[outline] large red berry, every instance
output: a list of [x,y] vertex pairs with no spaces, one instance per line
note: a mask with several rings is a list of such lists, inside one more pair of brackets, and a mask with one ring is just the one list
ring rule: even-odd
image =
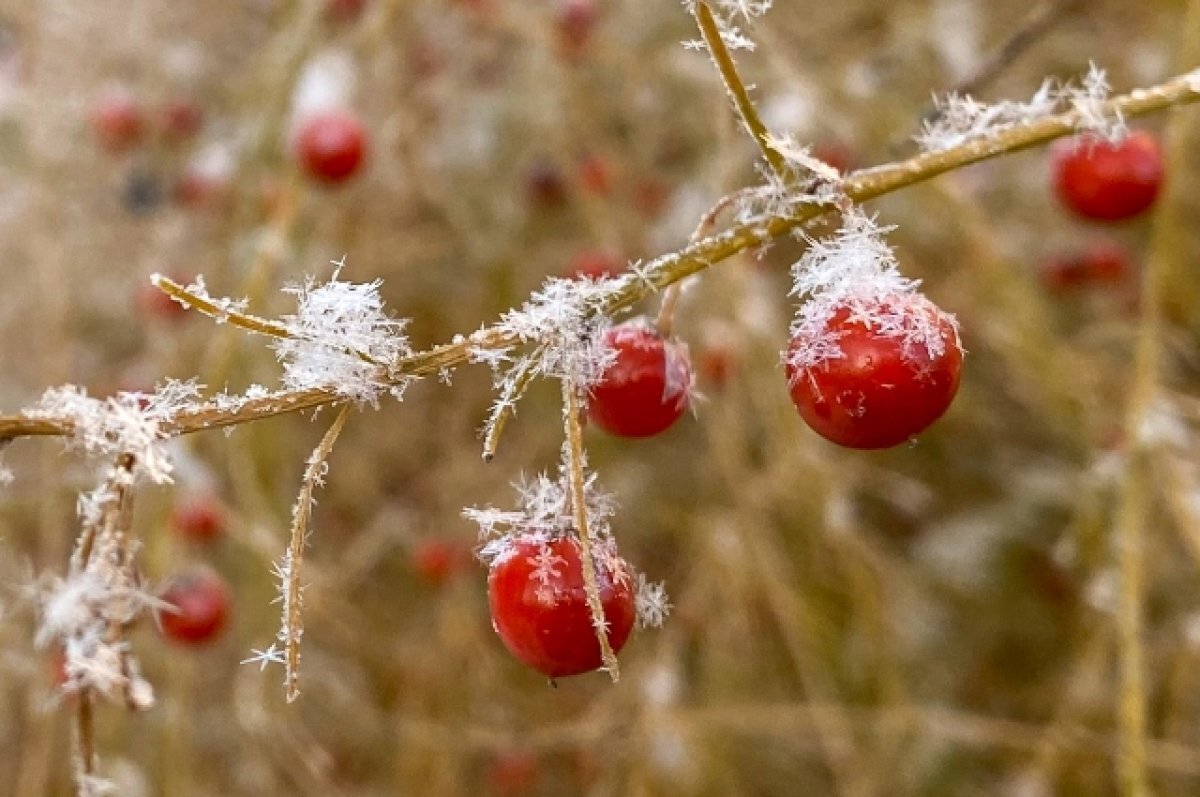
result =
[[[488,583],[490,610],[494,626],[508,650],[521,661],[553,679],[597,670],[603,662],[586,595],[579,542],[570,536],[547,541],[533,535],[518,538],[492,562]],[[632,574],[627,564],[615,554],[614,543],[598,543],[596,580],[607,626],[607,639],[613,651],[618,653],[628,639],[635,621],[635,600]]]
[[307,175],[319,181],[329,184],[341,183],[353,177],[359,170],[365,158],[367,147],[367,132],[357,117],[345,110],[332,110],[318,113],[306,119],[300,124],[295,137],[293,151],[298,164]]
[[1078,138],[1059,143],[1053,150],[1053,173],[1055,190],[1061,201],[1075,213],[1086,218],[1103,221],[1116,221],[1130,218],[1144,211],[1154,203],[1163,179],[1163,160],[1158,140],[1149,133],[1139,130],[1116,144],[1089,137]]
[[590,418],[597,426],[614,435],[635,438],[653,436],[667,429],[680,418],[688,406],[692,379],[692,369],[685,348],[672,341],[664,341],[658,332],[646,324],[636,320],[608,328],[604,334],[604,344],[615,352],[615,359],[592,389],[588,409]]
[[164,609],[159,614],[162,630],[167,639],[186,644],[202,644],[218,636],[227,624],[231,605],[231,594],[225,582],[213,570],[199,569],[176,578],[161,596],[162,600],[173,607],[174,611]]
[[140,143],[145,129],[144,112],[132,94],[122,89],[112,89],[103,95],[92,110],[91,119],[92,128],[101,146],[106,150],[113,153],[125,152]]
[[791,398],[805,421],[816,433],[837,444],[858,449],[880,449],[900,444],[927,428],[947,410],[959,387],[963,353],[952,317],[920,295],[899,295],[873,301],[835,307],[823,325],[795,332],[790,342],[786,366]]

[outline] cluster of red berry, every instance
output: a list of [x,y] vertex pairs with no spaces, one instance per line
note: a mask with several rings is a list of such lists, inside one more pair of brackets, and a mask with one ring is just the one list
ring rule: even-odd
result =
[[[175,642],[190,645],[204,644],[218,637],[228,624],[232,601],[231,589],[216,571],[206,566],[199,566],[187,570],[171,579],[169,585],[159,598],[172,608],[159,612],[159,623],[165,637]],[[215,498],[207,494],[196,494],[181,498],[173,507],[170,518],[170,525],[177,534],[187,540],[202,545],[212,544],[224,534],[227,523],[224,511]]]
[[[1160,145],[1154,135],[1145,131],[1136,131],[1114,144],[1085,135],[1060,142],[1051,151],[1053,190],[1059,201],[1076,216],[1087,221],[1110,224],[1138,218],[1152,207],[1159,194],[1164,176],[1164,166]],[[1133,271],[1129,254],[1113,241],[1101,238],[1080,251],[1055,256],[1045,261],[1041,269],[1041,278],[1047,289],[1057,294],[1094,286],[1120,286],[1126,283]]]

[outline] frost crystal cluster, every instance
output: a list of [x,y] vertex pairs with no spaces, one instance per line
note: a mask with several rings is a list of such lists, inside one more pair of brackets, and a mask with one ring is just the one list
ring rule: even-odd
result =
[[408,382],[391,380],[388,367],[412,351],[403,332],[406,321],[386,315],[379,291],[381,280],[363,284],[339,281],[340,264],[330,281],[319,285],[310,277],[303,284],[287,286],[284,291],[298,297],[297,313],[281,318],[290,336],[275,340],[272,345],[284,367],[283,384],[289,390],[328,388],[356,402],[377,406],[380,395],[386,391],[400,399]]
[[809,249],[793,267],[793,287],[791,293],[802,298],[803,302],[791,326],[791,337],[803,343],[790,349],[789,364],[798,371],[843,356],[838,333],[827,328],[829,320],[842,309],[849,311],[848,321],[869,327],[883,337],[903,337],[905,349],[923,347],[931,359],[940,356],[946,350],[936,314],[910,312],[913,297],[923,300],[918,291],[920,282],[905,277],[900,273],[893,253],[882,236],[892,228],[881,228],[856,206],[844,211],[842,228],[833,236],[825,240],[807,239]]
[[968,95],[951,94],[943,98],[935,98],[936,117],[924,122],[922,131],[914,138],[924,152],[936,152],[946,150],[976,139],[984,138],[1062,111],[1075,111],[1079,116],[1076,128],[1114,143],[1126,135],[1127,130],[1123,117],[1107,107],[1109,88],[1105,72],[1092,63],[1079,84],[1060,84],[1052,79],[1045,80],[1030,100],[1025,102],[1007,101],[991,104],[978,101]]

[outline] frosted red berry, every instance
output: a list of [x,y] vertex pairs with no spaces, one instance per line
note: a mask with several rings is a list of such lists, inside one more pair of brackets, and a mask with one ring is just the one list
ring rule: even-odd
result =
[[184,644],[194,645],[206,643],[219,636],[228,623],[232,600],[229,589],[219,575],[209,569],[198,569],[177,577],[160,597],[175,610],[162,609],[158,614],[163,634],[170,640]]
[[315,180],[330,185],[343,183],[353,177],[361,168],[367,153],[367,133],[361,121],[353,114],[344,110],[332,110],[317,113],[303,121],[297,130],[293,146],[293,152],[297,162],[304,173]]
[[[570,536],[547,540],[532,536],[519,537],[492,562],[488,582],[489,604],[494,627],[506,647],[516,658],[552,679],[597,670],[603,663],[585,591],[580,543]],[[609,646],[618,653],[627,641],[635,622],[635,599],[632,574],[624,560],[616,556],[613,542],[596,543],[609,551],[598,551],[596,580],[607,628]]]
[[225,511],[213,496],[205,494],[199,494],[182,497],[172,508],[170,518],[170,525],[175,532],[188,539],[198,542],[210,542],[222,536],[225,531],[227,523]]
[[90,121],[94,133],[100,145],[106,150],[115,154],[130,150],[141,142],[145,128],[144,111],[133,95],[122,89],[113,89],[103,95],[93,108]]
[[1081,137],[1059,143],[1053,150],[1053,177],[1056,194],[1065,205],[1079,216],[1097,221],[1117,221],[1131,218],[1148,209],[1158,196],[1164,173],[1162,154],[1157,139],[1149,132],[1137,131],[1115,144],[1091,137]]
[[[856,305],[853,313],[847,304],[835,308],[821,328],[795,332],[788,349],[786,370],[791,398],[805,422],[820,435],[837,444],[856,449],[879,449],[895,446],[917,435],[945,413],[959,388],[963,353],[952,317],[920,295],[900,295]],[[806,353],[825,351],[832,343],[837,352],[814,358]]]
[[604,334],[603,343],[615,353],[615,359],[592,388],[588,408],[589,417],[597,426],[614,435],[633,438],[649,437],[663,432],[677,421],[687,409],[692,382],[692,369],[686,350],[677,342],[664,340],[658,332],[647,324],[635,320],[609,328]]

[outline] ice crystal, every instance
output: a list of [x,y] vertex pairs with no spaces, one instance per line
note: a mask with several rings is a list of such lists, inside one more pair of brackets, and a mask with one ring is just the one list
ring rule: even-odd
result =
[[638,573],[635,600],[635,605],[637,624],[639,628],[661,627],[672,607],[667,596],[664,584],[660,582],[649,582],[644,574]]
[[407,320],[396,319],[385,313],[383,300],[379,293],[380,280],[364,283],[345,282],[337,279],[343,263],[339,261],[330,281],[318,284],[310,277],[303,283],[286,287],[285,292],[295,295],[298,301],[298,311],[281,319],[290,336],[274,340],[272,345],[284,367],[283,384],[289,390],[328,388],[356,402],[377,406],[379,398],[385,391],[400,399],[408,381],[390,379],[388,368],[412,351],[403,332]]
[[943,98],[935,98],[936,116],[924,122],[922,131],[914,138],[924,152],[938,152],[1032,122],[1060,111],[1072,111],[1077,114],[1076,129],[1113,142],[1120,140],[1128,132],[1122,115],[1108,107],[1109,87],[1105,71],[1090,62],[1088,71],[1078,83],[1061,83],[1047,78],[1029,101],[1007,101],[991,104],[981,102],[967,95],[951,94]]
[[[902,338],[905,352],[915,352],[922,348],[930,360],[944,353],[946,344],[939,321],[946,319],[954,323],[953,317],[942,313],[918,293],[919,281],[906,278],[899,272],[895,257],[883,236],[891,227],[882,228],[855,206],[844,211],[842,228],[834,235],[824,240],[807,239],[809,249],[793,267],[793,294],[802,298],[802,304],[791,326],[791,337],[799,342],[787,355],[788,362],[797,372],[843,356],[839,333],[826,327],[837,312],[847,311],[847,322],[869,327],[881,336]],[[913,305],[923,305],[916,313]]]

